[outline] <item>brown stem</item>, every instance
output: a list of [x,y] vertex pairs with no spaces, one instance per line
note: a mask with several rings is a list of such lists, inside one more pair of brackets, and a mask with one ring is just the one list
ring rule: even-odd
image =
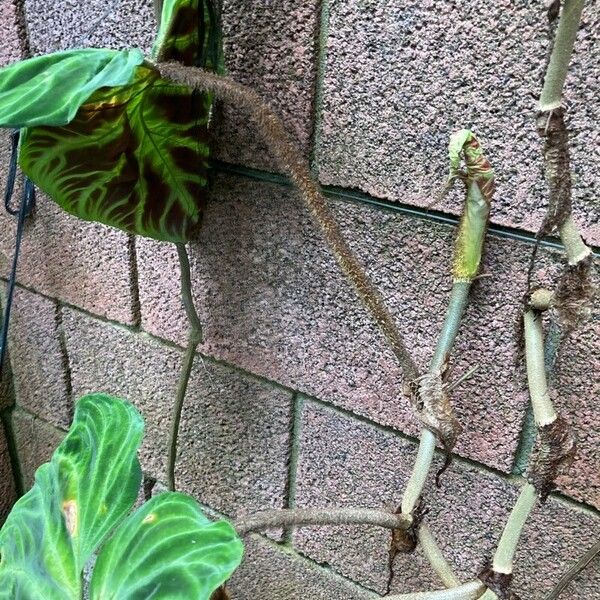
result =
[[358,508],[298,508],[294,509],[276,509],[261,512],[238,519],[234,525],[240,536],[250,533],[278,527],[330,526],[347,525],[352,524],[371,525],[389,529],[407,529],[411,523],[406,517],[382,510]]
[[600,541],[598,541],[571,567],[566,571],[554,588],[545,598],[544,600],[556,600],[576,576],[581,572],[600,554]]
[[184,244],[176,243],[180,265],[182,301],[190,324],[190,329],[187,347],[181,370],[174,404],[169,437],[169,446],[167,462],[167,486],[170,491],[175,491],[175,465],[177,454],[177,445],[181,415],[196,352],[197,347],[202,340],[202,327],[193,302],[190,267],[187,252]]

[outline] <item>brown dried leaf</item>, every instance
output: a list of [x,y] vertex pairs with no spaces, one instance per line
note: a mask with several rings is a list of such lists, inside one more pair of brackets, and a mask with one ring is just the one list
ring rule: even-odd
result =
[[557,319],[562,328],[568,333],[581,326],[591,318],[596,290],[593,280],[593,267],[592,254],[573,265],[567,265],[559,280],[552,304],[557,314]]
[[510,588],[512,581],[512,574],[506,574],[495,572],[492,566],[488,564],[478,576],[479,579],[492,591],[493,591],[500,600],[520,600],[520,597],[515,593],[510,590]]
[[554,483],[557,477],[566,471],[573,461],[576,451],[575,439],[571,427],[560,415],[553,423],[539,428],[538,436],[530,462],[528,481],[535,487],[539,494],[542,502],[546,500],[549,494],[555,487]]

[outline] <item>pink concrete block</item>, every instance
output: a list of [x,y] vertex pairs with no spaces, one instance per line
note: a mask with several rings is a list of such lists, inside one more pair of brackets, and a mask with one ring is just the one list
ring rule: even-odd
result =
[[245,556],[243,562],[227,585],[236,600],[366,600],[372,600],[373,595],[326,569],[283,549],[261,537],[253,535],[245,539]]
[[560,489],[570,496],[593,505],[600,510],[600,421],[597,408],[600,395],[600,363],[598,355],[598,349],[600,337],[600,321],[597,309],[595,319],[581,331],[577,331],[566,341],[556,363],[553,380],[553,386],[556,408],[573,426],[577,441],[577,451],[576,458],[567,475],[560,480]]
[[[492,216],[494,222],[536,232],[543,216],[547,197],[542,174],[541,144],[536,131],[535,116],[548,43],[547,22],[544,7],[538,3],[489,2],[449,3],[442,0],[417,1],[385,0],[330,1],[320,132],[318,136],[317,160],[322,183],[359,189],[380,198],[426,207],[443,186],[447,171],[446,149],[449,135],[457,129],[469,127],[478,133],[498,176],[498,189]],[[569,127],[572,132],[575,214],[591,243],[600,244],[600,182],[595,165],[600,162],[600,103],[595,91],[600,55],[592,49],[600,34],[600,10],[598,4],[588,4],[577,39],[572,71],[567,82],[565,99],[569,107]],[[457,193],[435,207],[443,211],[457,212]]]
[[11,510],[13,504],[16,500],[16,493],[14,477],[11,464],[4,428],[0,425],[0,528]]
[[21,476],[23,482],[24,490],[28,491],[33,485],[35,472],[39,466],[49,461],[54,451],[61,442],[65,434],[48,423],[24,411],[17,409],[12,414],[12,425],[14,432]]
[[57,305],[52,301],[23,289],[16,288],[10,327],[9,346],[16,398],[19,406],[57,426],[68,430],[72,417],[72,403],[69,393],[68,375],[66,371],[66,358],[61,347],[59,314]]
[[121,49],[137,47],[148,53],[154,39],[156,26],[152,2],[148,0],[129,0],[125,2],[108,2],[101,0],[89,0],[84,3],[74,3],[68,0],[24,0],[24,6],[32,54],[42,54],[75,47],[103,47]]
[[[223,366],[197,356],[183,413],[176,476],[179,488],[195,496],[214,509],[233,515],[253,510],[282,506],[286,492],[291,394]],[[95,320],[78,312],[67,309],[63,314],[75,399],[89,392],[106,392],[128,399],[138,407],[146,421],[146,432],[140,455],[146,473],[164,481],[167,441],[182,352],[139,334]]]
[[[194,289],[205,326],[205,352],[273,380],[415,436],[417,429],[408,401],[402,394],[402,373],[369,316],[357,300],[297,196],[287,188],[219,176],[199,240],[191,248]],[[455,377],[479,363],[479,372],[453,392],[453,401],[465,431],[457,447],[458,453],[508,471],[511,466],[527,401],[524,373],[516,361],[516,328],[531,246],[510,240],[490,237],[483,277],[476,285],[454,355]],[[454,230],[386,211],[344,202],[331,202],[344,233],[383,294],[421,368],[427,367],[441,325],[450,286],[449,267]],[[175,252],[170,247],[138,239],[137,248],[143,326],[148,332],[183,343],[187,329],[179,294],[178,270]],[[560,255],[544,251],[535,276],[547,281],[557,272]],[[600,347],[594,343],[593,356],[600,356]]]
[[0,48],[0,68],[11,63],[18,61],[22,56],[23,50],[22,29],[20,26],[20,20],[19,9],[15,0],[4,0],[0,5],[0,38],[2,41]]
[[[42,194],[38,194],[38,202],[33,216],[28,218],[22,243],[18,274],[18,281],[22,284],[44,294],[81,307],[98,315],[130,324],[135,322],[135,295],[132,287],[131,254],[128,236],[120,231],[100,225],[82,221],[66,213],[50,199]],[[14,250],[16,227],[15,218],[0,211],[0,274],[6,278],[11,264]],[[0,146],[0,164],[6,164],[3,159],[3,146]],[[0,175],[0,187],[4,184]]]
[[[254,0],[224,0],[222,9],[225,62],[228,76],[255,89],[267,103],[273,107],[283,119],[291,136],[308,158],[311,133],[316,75],[316,54],[320,3],[316,0],[284,0],[274,3],[267,3]],[[230,162],[270,170],[278,169],[274,164],[270,151],[245,112],[226,106],[216,119],[216,158]]]
[[[357,506],[395,509],[399,503],[416,453],[415,445],[393,434],[379,430],[308,402],[303,411],[296,497],[296,506]],[[426,520],[458,577],[464,580],[475,577],[492,554],[519,490],[504,479],[462,463],[455,463],[443,477],[441,490],[436,488],[431,478],[424,495],[428,511]],[[531,600],[541,600],[568,566],[596,541],[600,532],[600,520],[590,512],[576,509],[552,497],[545,505],[537,508],[526,528],[516,558],[514,591]],[[376,528],[363,526],[338,528],[303,528],[296,531],[293,542],[299,551],[318,562],[327,562],[335,571],[379,592],[385,590],[390,533]],[[398,556],[395,564],[396,578],[394,588],[397,592],[442,588],[420,552]],[[569,590],[569,599],[580,600],[595,597],[600,585],[597,569],[590,568],[577,579]],[[438,468],[442,461],[437,457],[434,467]]]

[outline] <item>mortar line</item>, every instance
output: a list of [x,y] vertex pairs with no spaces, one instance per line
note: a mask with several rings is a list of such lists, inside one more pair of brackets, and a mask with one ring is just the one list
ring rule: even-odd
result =
[[[459,222],[459,216],[432,209],[428,209],[395,201],[377,198],[361,191],[332,186],[324,185],[322,189],[325,195],[330,198],[362,205],[366,205],[422,221],[448,226],[456,227]],[[285,176],[260,170],[219,161],[215,161],[213,165],[216,172],[279,185],[290,188],[294,187]],[[501,224],[489,223],[488,234],[494,237],[509,239],[533,245],[536,241],[535,233]],[[557,237],[544,237],[540,242],[540,247],[563,250],[563,246]],[[596,257],[600,257],[600,247],[588,244]]]
[[309,164],[312,175],[318,180],[319,176],[319,162],[317,158],[319,150],[321,138],[321,130],[323,119],[324,87],[327,53],[327,45],[329,30],[329,0],[321,0],[319,10],[318,35],[315,42],[316,48],[316,74],[312,108],[313,116],[313,128],[311,134]]
[[[292,400],[292,408],[290,434],[290,445],[289,449],[287,481],[286,485],[284,507],[287,508],[296,508],[297,479],[297,471],[299,458],[302,421],[302,417],[304,406],[304,400],[302,394],[296,393]],[[292,543],[293,531],[294,527],[284,528],[283,535],[283,540]]]

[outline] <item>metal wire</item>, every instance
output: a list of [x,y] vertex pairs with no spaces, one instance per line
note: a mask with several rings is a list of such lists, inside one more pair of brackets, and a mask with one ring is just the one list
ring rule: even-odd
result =
[[17,170],[18,143],[20,135],[19,131],[14,131],[11,136],[12,150],[4,198],[4,205],[7,212],[12,216],[17,217],[17,227],[12,265],[7,285],[6,302],[0,333],[0,381],[2,378],[4,361],[7,348],[7,342],[9,325],[14,293],[20,248],[23,235],[25,221],[34,209],[35,203],[35,188],[33,184],[28,178],[24,179],[22,198],[18,208],[12,207],[11,202],[15,185]]

